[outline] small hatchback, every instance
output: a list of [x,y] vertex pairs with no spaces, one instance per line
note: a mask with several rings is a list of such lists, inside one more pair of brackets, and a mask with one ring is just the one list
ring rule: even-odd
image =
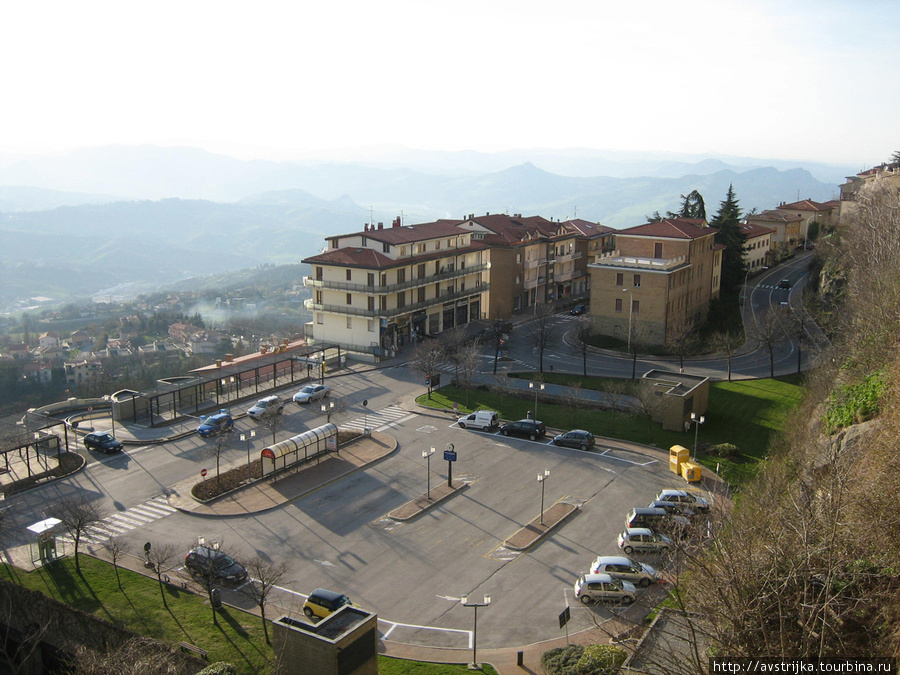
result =
[[575,597],[585,604],[601,601],[612,601],[630,604],[634,602],[636,595],[636,587],[630,582],[617,579],[606,573],[597,574],[586,573],[581,575],[574,585]]
[[196,432],[202,437],[207,437],[229,431],[233,428],[234,423],[231,415],[224,411],[220,411],[219,413],[206,417],[198,427]]
[[185,556],[185,566],[192,575],[209,581],[236,584],[242,583],[248,579],[248,573],[245,567],[236,561],[230,556],[217,549],[204,545],[195,547]]
[[529,419],[525,419],[508,423],[501,427],[500,431],[505,436],[514,435],[528,437],[531,441],[544,437],[546,433],[545,425],[541,421]]
[[593,447],[596,442],[592,433],[588,431],[579,429],[575,429],[566,433],[555,436],[552,442],[555,445],[567,447],[578,448],[582,450],[587,450]]
[[83,441],[86,448],[90,450],[97,450],[104,453],[109,454],[121,452],[123,448],[123,444],[112,436],[109,432],[97,432],[86,434]]
[[605,573],[615,578],[627,581],[642,587],[646,587],[657,581],[657,574],[655,569],[649,565],[631,560],[623,556],[599,556],[591,565],[590,572],[594,574]]
[[626,554],[637,553],[666,553],[672,545],[671,540],[664,535],[658,534],[647,528],[627,528],[618,535],[618,545]]
[[247,412],[248,416],[256,420],[274,415],[280,414],[284,408],[284,403],[280,397],[276,395],[271,395],[258,400]]
[[664,489],[657,494],[656,500],[670,502],[674,504],[684,511],[708,511],[710,506],[708,501],[704,498],[687,491],[679,489]]
[[345,605],[355,606],[346,595],[325,589],[317,588],[309,595],[302,608],[305,615],[311,619],[315,617],[324,618],[336,611]]

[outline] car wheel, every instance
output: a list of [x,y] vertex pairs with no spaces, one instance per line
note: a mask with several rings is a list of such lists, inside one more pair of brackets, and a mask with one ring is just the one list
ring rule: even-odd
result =
[[627,605],[625,606],[630,605],[634,602],[634,598],[630,596],[626,596],[622,598],[622,604]]
[[659,550],[660,553],[663,554],[667,553],[668,549],[668,547],[664,547],[666,546],[662,547]]
[[308,607],[304,607],[303,610],[304,614],[310,619],[313,619],[314,615],[314,613],[312,609]]
[[586,605],[591,603],[592,599],[587,595],[582,595],[580,598],[581,602]]
[[466,428],[465,424],[461,422],[458,422],[458,424],[459,428],[464,429]]
[[510,435],[509,434],[508,430],[501,430],[502,435],[506,436]]
[[579,448],[583,451],[585,451],[589,448],[588,447],[586,443],[582,443]]
[[629,546],[625,546],[624,548],[623,546],[623,550],[626,554],[630,554],[633,553],[633,547]]
[[533,441],[536,440],[536,435],[532,433],[532,434],[529,435],[529,439]]
[[640,587],[647,588],[650,584],[650,580],[647,578],[642,578],[639,583]]

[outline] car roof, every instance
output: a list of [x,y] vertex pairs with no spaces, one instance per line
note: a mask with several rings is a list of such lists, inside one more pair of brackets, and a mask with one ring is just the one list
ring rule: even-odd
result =
[[600,582],[604,582],[608,583],[613,581],[613,577],[607,573],[584,573],[584,578],[586,582],[593,582],[595,583]]
[[684,496],[688,495],[687,491],[679,489],[664,489],[659,492],[660,495],[673,495]]
[[647,528],[629,528],[625,527],[625,533],[630,536],[635,535],[652,535],[653,533],[651,529]]
[[317,588],[311,594],[310,592],[310,597],[315,596],[331,602],[337,601],[342,597],[344,597],[344,594],[328,590],[327,589]]
[[632,561],[626,557],[622,556],[599,556],[595,561],[595,565],[608,564],[622,564],[633,565]]

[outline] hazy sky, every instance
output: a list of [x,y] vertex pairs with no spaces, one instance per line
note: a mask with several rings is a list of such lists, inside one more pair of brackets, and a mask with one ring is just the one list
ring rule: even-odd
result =
[[599,0],[425,0],[263,1],[49,2],[6,1],[0,9],[0,50],[2,91],[0,153],[46,151],[116,143],[197,146],[242,157],[288,157],[322,149],[384,144],[444,150],[588,147],[598,149],[691,152],[846,162],[862,168],[885,160],[900,147],[900,4],[894,0],[645,0],[638,2]]

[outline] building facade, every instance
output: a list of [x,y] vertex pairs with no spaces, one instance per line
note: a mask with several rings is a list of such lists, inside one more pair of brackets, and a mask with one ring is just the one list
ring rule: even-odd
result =
[[592,329],[597,333],[632,342],[636,340],[642,344],[662,344],[706,320],[710,301],[719,295],[722,254],[722,247],[715,244],[715,232],[703,220],[675,218],[618,231],[615,236],[616,251],[600,256],[588,266],[591,276],[591,295],[590,304]]

